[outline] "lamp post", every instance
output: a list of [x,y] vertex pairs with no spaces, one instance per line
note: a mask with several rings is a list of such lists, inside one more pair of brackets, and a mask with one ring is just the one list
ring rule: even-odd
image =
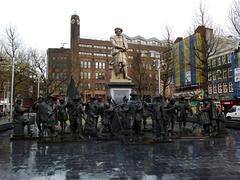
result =
[[41,77],[38,73],[37,78],[38,78],[37,87],[37,100],[39,98],[40,94],[40,79]]
[[160,60],[158,60],[158,77],[159,91],[159,96],[161,93],[161,73]]
[[12,71],[11,84],[11,88],[10,103],[10,122],[14,121],[13,120],[13,94],[14,88],[13,90],[14,86],[14,78],[15,64],[15,59],[13,56],[12,61]]
[[158,72],[158,92],[160,96],[161,93],[161,74],[160,63],[160,59],[157,59],[157,61],[155,61]]

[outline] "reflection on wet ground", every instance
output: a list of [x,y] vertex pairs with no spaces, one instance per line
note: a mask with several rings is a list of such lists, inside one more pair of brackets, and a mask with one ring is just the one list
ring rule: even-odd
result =
[[9,142],[9,136],[11,132],[7,132],[0,134],[0,179],[32,179],[36,180],[41,179],[54,179],[58,180],[65,179],[137,179],[145,180],[166,179],[240,179],[240,132],[236,131],[231,131],[227,137],[223,138],[203,140],[177,140],[172,143],[166,143],[151,145],[123,145],[119,142],[95,142],[81,143],[77,142],[61,144],[59,143],[49,144],[37,143],[33,141],[19,141]]

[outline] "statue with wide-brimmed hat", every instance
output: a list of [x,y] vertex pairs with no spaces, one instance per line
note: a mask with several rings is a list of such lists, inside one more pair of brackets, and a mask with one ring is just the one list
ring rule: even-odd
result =
[[113,69],[115,77],[119,79],[123,78],[124,79],[131,80],[131,79],[128,75],[128,63],[127,65],[128,53],[127,55],[128,46],[127,41],[125,37],[122,33],[123,32],[122,28],[117,27],[117,28],[114,29],[115,33],[115,35],[110,38],[110,40],[112,44],[112,53],[111,53],[113,58],[112,62],[109,64],[113,66]]

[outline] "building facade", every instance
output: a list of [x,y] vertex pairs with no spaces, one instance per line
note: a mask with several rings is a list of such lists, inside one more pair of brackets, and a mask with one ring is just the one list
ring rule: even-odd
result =
[[[105,98],[107,94],[107,84],[110,79],[109,64],[112,59],[111,53],[112,47],[111,42],[106,40],[101,40],[80,38],[80,20],[78,15],[71,15],[71,34],[70,36],[71,48],[49,48],[47,53],[48,57],[48,78],[54,82],[50,88],[54,95],[66,94],[67,85],[72,75],[80,93],[82,93],[87,100],[91,96],[100,96]],[[165,50],[164,43],[155,38],[146,39],[140,36],[137,36],[133,38],[126,36],[129,47],[128,54],[129,74],[131,77],[139,73],[140,75],[143,71],[143,93],[146,94],[153,95],[157,90],[158,86],[156,76],[156,70],[154,67],[155,61],[160,58],[160,54]],[[135,58],[137,58],[140,53],[141,61],[141,71],[137,72],[136,69]],[[133,79],[133,83],[138,84]]]
[[227,100],[232,100],[236,98],[237,97],[237,93],[236,91],[234,95],[234,87],[233,89],[234,81],[234,69],[238,67],[236,63],[239,61],[234,58],[236,58],[235,54],[237,54],[236,49],[237,40],[232,37],[222,37],[224,43],[220,50],[213,56],[208,60],[208,67],[209,71],[208,76],[208,88],[209,96],[214,99],[226,101]]
[[[209,97],[218,101],[226,102],[227,104],[238,99],[240,92],[239,85],[239,81],[236,82],[237,71],[240,64],[239,55],[237,48],[238,40],[233,37],[219,36],[214,37],[218,42],[216,52],[207,59],[207,70],[203,69],[204,64],[201,58],[202,54],[197,55],[196,49],[203,49],[203,36],[209,36],[206,34],[210,34],[212,30],[207,28],[202,27],[198,27],[193,35],[185,38],[178,38],[175,42],[175,48],[174,52],[175,66],[174,79],[175,95],[196,96],[203,98],[203,85],[205,81],[207,81],[208,91]],[[205,80],[205,75],[207,75],[207,80]]]
[[198,27],[193,34],[185,38],[178,38],[175,40],[174,57],[174,75],[173,82],[175,89],[175,95],[195,96],[203,96],[202,87],[202,85],[204,81],[203,72],[201,68],[199,67],[203,64],[202,63],[199,57],[202,55],[196,53],[195,48],[201,49],[202,47],[201,40],[202,42],[202,37],[205,36],[207,30],[211,32],[211,29],[207,29],[203,27]]

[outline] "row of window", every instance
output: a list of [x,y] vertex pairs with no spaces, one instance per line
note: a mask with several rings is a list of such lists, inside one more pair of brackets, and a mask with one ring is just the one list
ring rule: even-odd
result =
[[213,84],[209,85],[208,86],[208,90],[209,94],[225,93],[232,92],[233,92],[233,83],[231,82],[227,83],[222,83],[211,85]]
[[80,50],[79,55],[92,56],[92,55],[95,56],[100,57],[104,57],[109,56],[110,58],[111,54],[100,53],[96,53],[86,52],[81,51]]
[[[91,73],[89,72],[80,72],[80,79],[91,79]],[[96,72],[95,75],[95,79],[98,80],[104,80],[105,78],[105,73],[103,72]]]
[[151,64],[147,64],[143,63],[143,68],[150,70],[152,70],[152,65]]
[[[80,83],[80,89],[83,90],[90,90],[91,88],[91,84],[89,83]],[[101,83],[95,83],[95,90],[103,90],[104,92],[105,88],[105,84]]]
[[144,41],[139,39],[135,40],[127,39],[128,43],[140,44],[147,45],[152,45],[157,46],[155,45],[159,46],[163,46],[165,44],[163,42],[159,43],[161,42],[153,41]]
[[48,65],[52,68],[67,68],[67,64],[65,63],[51,63]]
[[218,56],[218,57],[211,59],[208,60],[208,67],[215,67],[220,66],[226,64],[230,64],[231,62],[231,54],[227,54],[227,55]]
[[89,69],[93,66],[95,66],[96,69],[105,69],[105,62],[98,62],[84,61],[80,61],[80,67],[83,68],[88,68]]
[[54,57],[54,56],[50,58],[53,60],[67,60],[68,58],[69,57],[62,56]]
[[52,75],[52,79],[59,80],[65,80],[67,77],[67,73],[65,72],[53,72]]
[[103,83],[96,83],[95,86],[95,90],[105,90],[105,86],[107,86]]
[[109,48],[109,49],[113,47],[110,46],[100,46],[96,45],[92,46],[94,45],[84,44],[79,44],[79,47],[92,48],[101,49],[105,49]]
[[[90,56],[94,55],[92,56],[102,57],[106,57],[106,56],[110,57],[113,56],[109,53],[105,54],[107,53],[94,53],[81,51],[80,50],[79,55],[85,55]],[[141,51],[141,56],[144,57],[149,57],[149,56],[151,57],[160,58],[160,53],[153,51],[155,52],[151,51],[150,51],[145,50]],[[128,57],[131,59],[134,57],[130,55]]]
[[232,68],[227,68],[229,69],[219,70],[215,71],[217,72],[209,72],[208,75],[208,81],[217,80],[225,79],[227,78],[231,78],[232,76]]
[[89,83],[80,83],[79,85],[81,90],[90,90],[91,88],[91,84]]

